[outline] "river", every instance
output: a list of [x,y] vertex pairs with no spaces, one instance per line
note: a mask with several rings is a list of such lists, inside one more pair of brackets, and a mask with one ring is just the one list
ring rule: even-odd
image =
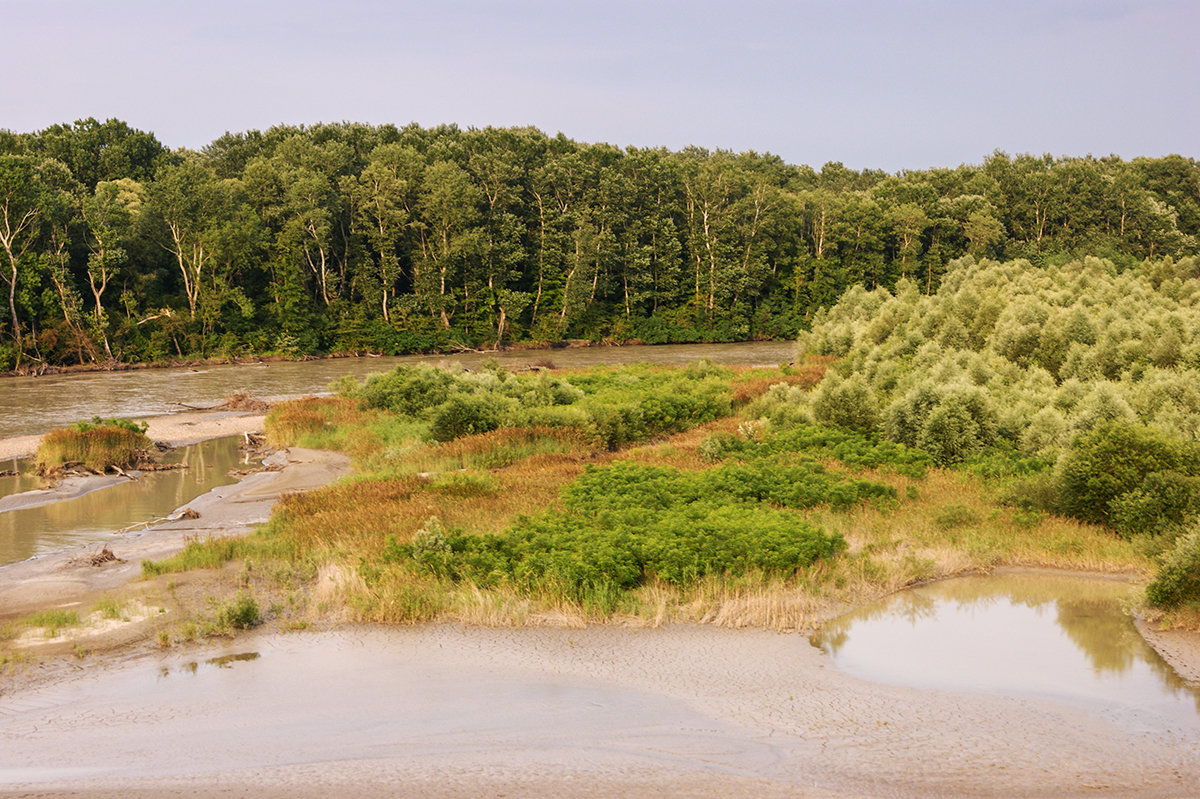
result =
[[795,343],[781,342],[573,348],[550,350],[385,357],[349,358],[143,370],[0,378],[0,438],[42,433],[50,429],[94,416],[128,418],[167,414],[184,409],[178,403],[195,407],[211,407],[238,390],[268,400],[325,392],[330,381],[348,375],[361,378],[371,373],[387,371],[400,364],[427,363],[458,363],[474,369],[491,358],[506,366],[540,364],[566,368],[638,362],[681,364],[707,359],[726,365],[776,365],[794,358]]

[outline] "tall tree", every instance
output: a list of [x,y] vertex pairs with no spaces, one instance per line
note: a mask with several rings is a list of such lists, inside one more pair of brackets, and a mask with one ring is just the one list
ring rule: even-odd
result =
[[107,329],[106,315],[102,299],[112,279],[129,257],[124,243],[134,234],[141,216],[146,197],[146,191],[142,184],[127,177],[113,181],[103,181],[97,184],[95,192],[82,203],[82,214],[90,231],[87,276],[94,302],[93,316],[95,329],[102,340],[106,356],[110,361],[113,357]]

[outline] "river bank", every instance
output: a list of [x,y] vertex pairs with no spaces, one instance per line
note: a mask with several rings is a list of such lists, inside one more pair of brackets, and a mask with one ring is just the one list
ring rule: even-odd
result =
[[[193,513],[106,542],[114,557],[96,564],[90,556],[100,547],[92,544],[0,567],[0,619],[10,619],[47,608],[84,607],[102,595],[131,587],[141,574],[141,560],[166,558],[182,549],[188,540],[243,535],[267,520],[276,501],[286,493],[302,491],[324,485],[349,472],[349,459],[337,453],[296,448],[279,451],[263,462],[271,470],[250,474],[235,484],[219,487],[186,504]],[[86,627],[59,640],[30,638],[24,650],[51,650],[84,642],[89,649],[105,649],[112,643],[105,629],[95,636]],[[145,629],[137,625],[121,631],[122,638]],[[193,436],[208,425],[198,422],[188,432]]]

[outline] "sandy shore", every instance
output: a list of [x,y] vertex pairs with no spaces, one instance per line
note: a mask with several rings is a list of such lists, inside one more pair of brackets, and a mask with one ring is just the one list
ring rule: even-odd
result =
[[1200,728],[1165,732],[1133,729],[1084,709],[1038,700],[908,689],[866,682],[841,673],[801,635],[681,625],[662,629],[512,630],[442,626],[251,636],[212,647],[78,670],[0,699],[0,794],[118,796],[308,796],[351,795],[446,797],[506,796],[819,797],[1181,797],[1200,786]]
[[[153,441],[160,441],[173,446],[180,446],[220,437],[261,431],[265,415],[258,413],[230,411],[226,412],[188,412],[140,419],[148,424],[147,434]],[[41,440],[41,434],[0,439],[0,461],[33,456]]]

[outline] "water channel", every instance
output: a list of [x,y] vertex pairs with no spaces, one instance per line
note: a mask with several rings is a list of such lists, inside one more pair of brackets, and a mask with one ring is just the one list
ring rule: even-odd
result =
[[832,621],[812,639],[842,670],[871,681],[939,691],[979,693],[1064,703],[1094,712],[1129,732],[1177,733],[1194,741],[1200,737],[1200,686],[1189,685],[1143,640],[1123,606],[1137,589],[1125,581],[1035,572],[958,578],[903,591]]
[[[164,454],[163,463],[186,465],[186,468],[146,473],[136,480],[129,480],[70,499],[37,506],[0,512],[0,566],[46,553],[108,540],[125,528],[159,519],[215,487],[232,484],[239,478],[231,470],[249,468],[254,462],[247,460],[239,448],[240,438],[227,437],[178,448]],[[18,477],[0,478],[0,497],[17,491],[4,490],[37,488],[37,478],[29,474],[29,466],[23,463]]]
[[453,355],[344,358],[308,361],[203,366],[199,367],[0,378],[0,438],[34,434],[94,416],[130,418],[166,414],[181,410],[179,403],[200,407],[213,406],[234,392],[242,391],[266,400],[324,392],[331,380],[348,375],[359,378],[409,363],[458,363],[472,369],[493,358],[503,365],[551,364],[561,368],[640,362],[681,364],[707,359],[719,364],[774,365],[791,360],[795,353],[794,341],[717,344],[569,348],[552,350],[467,353]]

